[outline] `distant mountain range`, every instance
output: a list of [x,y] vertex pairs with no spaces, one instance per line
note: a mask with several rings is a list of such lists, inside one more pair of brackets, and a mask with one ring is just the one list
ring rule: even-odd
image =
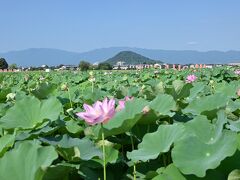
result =
[[157,61],[146,57],[131,51],[122,51],[120,52],[116,55],[114,57],[107,59],[109,60],[103,61],[112,65],[117,64],[117,62],[122,61],[123,61],[128,64],[132,64],[133,65],[146,63],[147,64],[162,63],[161,61]]
[[24,50],[5,52],[7,53],[0,53],[0,57],[4,57],[9,64],[15,63],[19,66],[39,66],[44,64],[49,65],[70,64],[77,65],[81,60],[85,60],[93,63],[98,62],[102,62],[114,56],[118,53],[122,51],[132,51],[148,58],[156,60],[160,60],[167,63],[177,63],[181,64],[196,63],[200,63],[215,64],[219,63],[240,62],[240,51],[225,51],[227,52],[219,51],[208,51],[204,52],[188,50],[160,50],[136,48],[124,47],[112,47],[108,48],[103,48],[81,53],[75,52],[71,52],[62,50],[45,48],[33,48]]

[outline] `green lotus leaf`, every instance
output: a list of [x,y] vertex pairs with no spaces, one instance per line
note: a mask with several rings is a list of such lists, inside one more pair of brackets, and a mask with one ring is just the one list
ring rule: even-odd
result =
[[223,94],[219,93],[217,94],[210,95],[208,96],[200,97],[194,100],[184,109],[183,108],[183,113],[190,113],[195,115],[199,115],[203,113],[204,112],[210,111],[217,110],[223,107],[225,107],[228,101],[228,97]]
[[[143,114],[143,109],[148,103],[147,101],[143,99],[139,99],[135,98],[135,99],[131,101],[127,101],[125,105],[125,108],[119,112],[117,112],[115,116],[106,124],[104,124],[104,131],[105,137],[113,135],[115,135],[127,132],[135,125],[142,116]],[[96,131],[95,134],[98,134],[98,137],[101,137],[101,129],[97,127],[93,129]]]
[[7,149],[13,146],[15,139],[15,134],[7,134],[1,137],[0,138],[0,158],[7,150]]
[[234,121],[230,121],[229,119],[229,124],[225,126],[232,131],[236,132],[240,132],[240,120]]
[[0,126],[1,126],[6,129],[17,128],[22,128],[24,129],[33,128],[37,125],[43,122],[45,119],[53,121],[57,119],[60,114],[62,110],[62,106],[59,101],[55,98],[51,98],[46,100],[41,101],[34,97],[27,97],[23,99],[15,102],[17,103],[7,111],[5,116],[3,116],[0,120]]
[[195,136],[191,136],[175,143],[175,145],[172,151],[172,159],[175,166],[180,169],[181,172],[185,174],[193,174],[199,177],[205,177],[207,169],[213,169],[219,166],[222,160],[223,160],[227,157],[232,156],[235,152],[237,148],[237,134],[230,131],[225,130],[220,138],[214,143],[209,144],[202,142],[199,138]]
[[[185,136],[195,136],[199,138],[202,142],[209,143],[213,143],[218,140],[221,136],[222,134],[222,130],[224,125],[227,121],[225,114],[223,110],[220,110],[217,114],[217,119],[215,119],[215,123],[213,125],[210,120],[208,120],[206,116],[200,115],[195,117],[194,119],[190,121],[185,124],[186,130]],[[205,130],[207,129],[208,131]]]
[[155,176],[152,180],[186,180],[186,179],[173,164],[168,165],[166,168],[162,168],[164,167],[158,169],[157,172],[160,175]]
[[55,84],[44,83],[40,84],[38,88],[32,91],[32,94],[37,97],[37,98],[42,99],[48,98],[51,94],[52,93],[56,90],[57,86],[56,84]]
[[165,94],[159,94],[154,100],[150,102],[149,107],[154,110],[157,114],[159,116],[164,116],[169,115],[167,116],[172,116],[175,114],[172,112],[171,111],[176,109],[176,103],[173,98],[172,96]]
[[[116,163],[117,160],[119,156],[119,151],[112,146],[113,145],[111,145],[106,146],[105,144],[105,162],[108,163],[112,164]],[[94,159],[95,161],[103,165],[103,160],[101,156],[101,159]]]
[[172,125],[160,125],[157,131],[152,133],[147,133],[143,138],[142,142],[138,145],[138,149],[127,153],[127,157],[133,161],[144,161],[144,162],[151,159],[156,159],[159,155],[160,153],[164,153],[169,151],[171,145],[182,136],[184,135],[184,126],[181,124],[174,124]]
[[238,87],[237,84],[233,83],[230,84],[224,81],[225,82],[219,83],[218,82],[215,86],[215,89],[216,93],[221,93],[228,97],[232,98],[236,98],[237,96],[236,92],[237,92]]
[[239,109],[240,109],[240,99],[238,99],[234,101],[230,99],[228,104],[227,105],[226,110],[229,112],[233,112]]
[[97,156],[102,156],[101,150],[95,146],[93,142],[87,138],[80,139],[78,138],[72,138],[66,134],[62,136],[52,137],[40,138],[41,141],[57,147],[58,147],[58,150],[61,151],[61,155],[65,157],[67,159],[71,159],[75,157],[77,157],[75,159],[89,160],[94,157]]
[[190,89],[192,88],[192,84],[190,83],[185,83],[184,81],[178,80],[174,80],[172,83],[173,86],[175,91],[174,96],[175,99],[180,99],[186,97],[188,97],[190,93]]
[[198,82],[194,84],[194,85],[190,90],[190,94],[186,99],[188,103],[192,102],[198,95],[199,94],[203,91],[206,86],[205,85],[203,82]]
[[6,98],[7,94],[11,93],[11,89],[9,88],[5,88],[7,89],[0,89],[0,102],[4,102],[7,100],[7,96]]
[[66,163],[60,163],[62,164],[53,165],[49,167],[44,175],[43,180],[66,180],[75,179],[77,172],[78,167],[79,169],[79,165],[70,164]]
[[19,146],[8,152],[0,159],[0,179],[3,180],[8,180],[12,179],[17,180],[24,180],[22,179],[31,180],[37,180],[42,179],[43,176],[47,167],[51,165],[51,164],[58,156],[53,146],[46,146],[44,147],[40,145],[37,141],[25,141],[21,143],[20,142]]
[[78,134],[84,130],[82,126],[79,126],[77,122],[73,120],[69,120],[71,121],[67,121],[66,124],[66,128],[69,132],[74,134]]

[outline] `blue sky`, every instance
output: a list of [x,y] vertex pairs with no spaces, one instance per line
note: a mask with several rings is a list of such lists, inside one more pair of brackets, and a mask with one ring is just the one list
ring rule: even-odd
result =
[[12,50],[18,50],[30,48],[53,48],[81,52],[99,48],[118,46],[125,46],[155,49],[186,50],[197,50],[201,51],[214,50],[240,50],[240,0],[0,0],[0,21],[1,25],[0,30],[0,52],[4,52]]

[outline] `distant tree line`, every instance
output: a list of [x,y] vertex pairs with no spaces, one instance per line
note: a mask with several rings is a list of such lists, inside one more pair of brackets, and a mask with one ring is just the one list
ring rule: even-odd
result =
[[7,60],[6,62],[5,58],[0,58],[0,69],[3,69],[1,70],[6,69],[17,69],[17,65],[16,64],[12,64],[8,65]]
[[0,69],[7,69],[8,68],[8,64],[6,60],[4,58],[0,58]]
[[82,71],[92,70],[96,69],[94,70],[111,70],[112,68],[111,64],[107,63],[100,63],[97,65],[93,65],[86,61],[80,61],[79,65],[79,69]]
[[[110,70],[112,69],[112,65],[108,63],[102,62],[104,63],[100,63],[97,65],[93,65],[90,63],[86,61],[80,61],[79,65],[78,66],[81,71],[94,70]],[[17,65],[15,64],[8,65],[7,61],[3,58],[0,58],[0,69],[17,69]],[[29,67],[29,69],[34,70],[43,70],[47,68],[51,69],[60,68],[63,66],[62,64],[58,66],[47,67],[49,66],[45,65],[44,67]]]

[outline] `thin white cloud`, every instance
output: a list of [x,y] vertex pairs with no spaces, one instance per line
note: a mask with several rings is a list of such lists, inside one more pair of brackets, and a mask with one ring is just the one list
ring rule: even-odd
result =
[[195,41],[191,41],[186,43],[189,45],[197,45],[199,43]]

